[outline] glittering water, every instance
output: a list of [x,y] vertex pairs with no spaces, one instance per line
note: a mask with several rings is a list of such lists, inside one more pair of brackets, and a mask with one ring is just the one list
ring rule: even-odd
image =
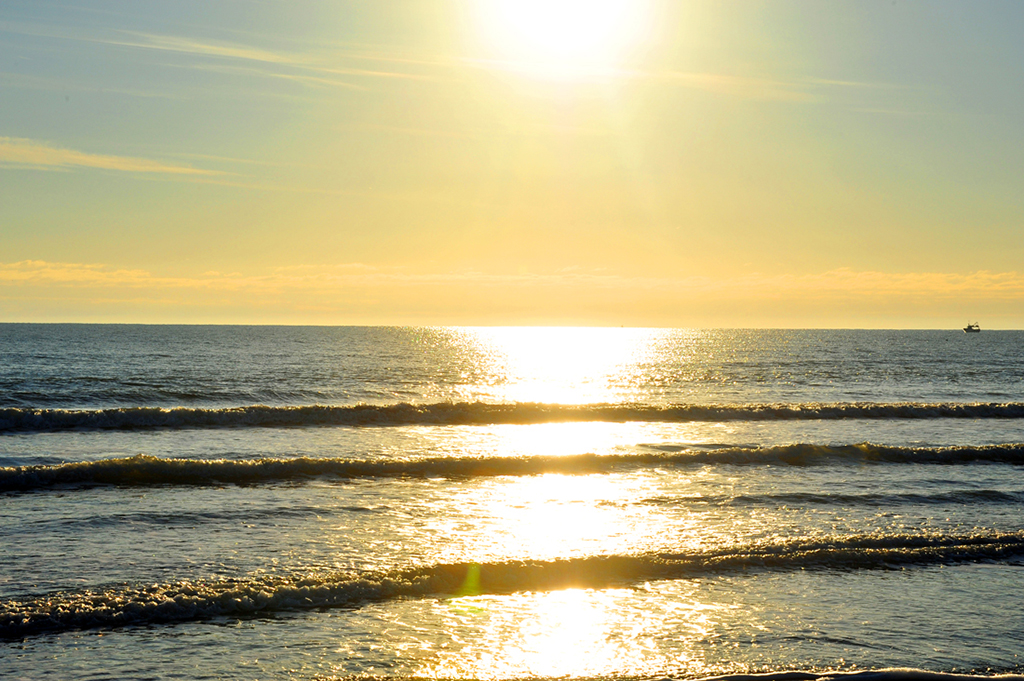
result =
[[800,670],[814,674],[895,667],[978,674],[1024,673],[1024,333],[1017,332],[550,329],[347,328],[0,325],[0,675],[16,678],[192,678],[307,679],[362,675],[429,678],[680,677]]

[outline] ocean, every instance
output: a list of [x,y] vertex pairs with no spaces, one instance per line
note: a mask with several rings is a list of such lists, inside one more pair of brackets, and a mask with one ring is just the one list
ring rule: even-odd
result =
[[0,324],[0,677],[14,679],[664,679],[759,674],[794,681],[844,676],[891,679],[1024,674],[1024,331],[755,330],[67,325]]

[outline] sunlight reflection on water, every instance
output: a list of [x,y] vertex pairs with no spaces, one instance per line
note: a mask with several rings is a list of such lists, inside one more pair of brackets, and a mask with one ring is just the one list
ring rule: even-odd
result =
[[616,476],[569,476],[553,474],[515,479],[500,478],[462,490],[454,500],[450,498],[441,502],[449,507],[448,513],[438,508],[434,514],[437,526],[432,528],[436,535],[461,539],[446,546],[438,560],[449,562],[478,561],[499,561],[529,558],[542,560],[595,553],[611,553],[627,551],[638,544],[653,544],[659,523],[654,522],[655,508],[638,502],[654,494],[651,481],[634,477],[627,479]]
[[[526,593],[503,597],[466,597],[438,603],[435,612],[446,630],[462,634],[453,647],[436,650],[413,675],[431,678],[466,678],[489,679],[526,677],[601,676],[611,669],[627,669],[637,675],[671,667],[684,667],[696,672],[708,671],[698,644],[715,625],[724,606],[703,604],[693,598],[697,587],[683,585],[685,593],[676,593],[672,599],[658,598],[654,608],[640,606],[634,589],[572,589],[547,593]],[[666,660],[662,636],[670,631],[677,642],[671,660]],[[657,585],[646,585],[643,589],[659,590]]]
[[465,330],[462,340],[467,344],[467,349],[478,355],[482,370],[489,375],[489,381],[496,389],[494,397],[502,401],[577,404],[621,401],[629,398],[629,386],[639,384],[643,367],[656,353],[667,332],[655,329],[611,329],[507,327]]

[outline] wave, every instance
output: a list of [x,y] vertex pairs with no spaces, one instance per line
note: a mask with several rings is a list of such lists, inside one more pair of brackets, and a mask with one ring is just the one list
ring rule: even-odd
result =
[[0,637],[10,639],[45,632],[87,628],[176,622],[224,616],[240,616],[333,607],[353,607],[400,598],[465,597],[572,588],[608,588],[649,582],[738,573],[807,570],[874,570],[936,565],[1004,561],[1024,556],[1024,532],[957,536],[939,535],[868,535],[840,538],[820,538],[758,543],[696,552],[596,556],[545,561],[518,561],[424,565],[387,572],[314,574],[290,576],[260,576],[219,581],[199,581],[149,585],[119,585],[103,591],[68,591],[0,602]]
[[697,422],[795,420],[983,418],[1015,419],[1024,418],[1024,403],[838,403],[707,405],[668,405],[623,404],[569,405],[532,403],[494,404],[477,402],[445,403],[423,404],[273,406],[257,405],[228,408],[187,408],[133,407],[86,410],[14,408],[0,409],[0,433],[117,429],[121,430],[246,427],[456,425],[532,424],[558,422]]
[[451,457],[404,460],[371,461],[323,458],[224,460],[168,459],[144,455],[85,462],[0,468],[0,491],[31,491],[61,486],[108,485],[129,487],[163,485],[256,484],[316,478],[352,479],[367,478],[463,478],[552,474],[600,474],[634,469],[699,465],[779,465],[806,466],[854,463],[960,465],[979,463],[1024,465],[1024,443],[980,446],[926,447],[899,447],[863,443],[837,446],[802,444],[770,447],[703,449],[670,453],[505,457]]
[[1019,504],[1024,503],[1024,492],[1007,492],[996,490],[983,489],[979,490],[957,490],[933,494],[876,494],[872,493],[858,494],[800,493],[744,495],[663,496],[646,499],[640,502],[647,505],[671,507],[684,505],[735,506],[741,507],[786,506],[875,507],[888,509],[908,505],[948,505]]

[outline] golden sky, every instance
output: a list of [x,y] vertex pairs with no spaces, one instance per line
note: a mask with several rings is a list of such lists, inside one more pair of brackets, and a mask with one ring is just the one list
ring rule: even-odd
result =
[[1017,2],[873,1],[804,2],[616,0],[286,0],[84,0],[71,6],[45,0],[8,0],[0,6],[0,321],[376,324],[589,324],[593,325],[954,328],[977,319],[986,328],[1024,328],[1024,44],[1019,39],[1024,6]]

